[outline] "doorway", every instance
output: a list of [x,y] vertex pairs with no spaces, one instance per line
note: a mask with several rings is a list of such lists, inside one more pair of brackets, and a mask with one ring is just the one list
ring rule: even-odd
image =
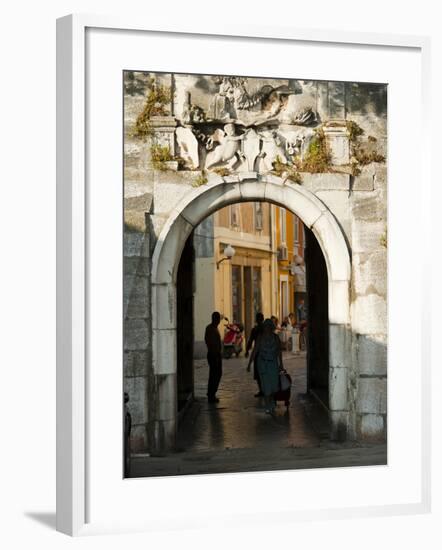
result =
[[[304,401],[309,393],[328,407],[328,280],[326,266],[320,246],[311,230],[302,231],[307,240],[300,248],[294,229],[295,215],[281,207],[274,208],[268,203],[262,203],[263,221],[260,225],[259,234],[247,225],[248,202],[234,205],[240,221],[232,225],[230,216],[231,206],[213,214],[210,223],[205,225],[204,239],[213,239],[212,262],[208,261],[207,246],[203,247],[194,239],[200,239],[203,232],[198,225],[186,241],[179,263],[177,275],[177,405],[180,418],[188,405],[194,403],[190,424],[184,420],[178,426],[180,448],[209,451],[208,442],[216,441],[218,445],[249,444],[253,440],[259,445],[271,440],[273,444],[301,446],[318,442],[309,430]],[[295,381],[288,410],[279,407],[279,437],[266,433],[262,425],[258,427],[255,416],[260,414],[261,401],[254,396],[258,389],[251,375],[246,375],[245,343],[251,334],[257,312],[280,318],[274,330],[280,339],[284,366]],[[228,330],[228,321],[242,327],[245,337],[242,350],[234,357],[230,354],[223,354],[223,374],[218,396],[222,404],[217,409],[207,404],[208,363],[204,354],[190,355],[194,347],[193,337],[204,346],[204,328],[210,321],[212,311],[220,311],[222,318],[219,328],[221,341]],[[292,344],[296,335],[294,323],[297,317],[294,296],[296,287],[295,260],[299,263],[306,255],[307,297],[305,301],[306,347],[301,350]],[[279,227],[279,219],[271,219],[272,210],[279,216],[284,212],[283,219],[285,256],[278,255],[280,239],[272,242],[271,235],[273,226]],[[260,240],[259,258],[253,248],[261,231],[269,238]],[[224,250],[233,241],[235,245],[234,255],[226,260]],[[262,268],[258,261],[267,266],[267,276],[263,285]],[[271,306],[271,295],[278,292],[278,300]],[[248,431],[248,437],[232,434],[236,430],[240,434]],[[198,337],[193,328],[196,323],[201,333]],[[267,308],[262,311],[263,295]],[[275,277],[268,275],[273,268]],[[271,258],[279,260],[275,266]],[[208,288],[213,288],[212,296]]]
[[[342,358],[348,355],[346,335],[350,321],[349,295],[351,272],[350,256],[345,238],[339,225],[319,198],[302,186],[285,184],[280,178],[272,176],[271,180],[254,179],[233,183],[219,183],[209,184],[196,190],[174,210],[165,224],[159,237],[152,256],[153,328],[153,364],[155,381],[162,384],[163,395],[174,395],[178,385],[177,361],[178,319],[171,316],[177,305],[176,297],[180,259],[189,235],[207,216],[225,206],[239,202],[252,201],[269,202],[277,206],[284,206],[299,217],[312,232],[324,257],[327,268],[328,331],[333,337],[333,346],[328,346],[328,362],[330,368],[342,365]],[[167,449],[173,448],[176,442],[177,398],[158,401],[153,414],[159,435],[158,444]],[[351,418],[348,392],[343,394],[341,387],[331,378],[329,386],[329,397],[331,433],[339,432],[341,438],[346,436]],[[324,369],[318,368],[318,376],[312,376],[311,381],[323,380]],[[152,391],[156,391],[157,386],[152,386]],[[348,368],[346,363],[340,369]],[[223,267],[230,262],[224,262]]]

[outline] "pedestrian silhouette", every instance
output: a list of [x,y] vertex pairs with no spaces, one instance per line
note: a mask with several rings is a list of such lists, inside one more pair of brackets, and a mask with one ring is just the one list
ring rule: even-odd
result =
[[207,394],[208,402],[211,403],[216,403],[220,401],[216,396],[222,374],[221,338],[218,328],[221,320],[221,316],[219,312],[216,311],[212,313],[212,322],[205,328],[205,341],[207,348],[207,359],[209,367],[209,373]]
[[[247,342],[246,349],[245,357],[248,357],[250,351],[253,345],[257,346],[256,345],[256,341],[262,330],[262,326],[264,321],[264,316],[261,312],[257,312],[255,318],[256,324],[252,329],[249,338]],[[260,397],[264,395],[262,391],[260,379],[257,368],[257,361],[256,356],[253,363],[254,365],[253,374],[258,386],[258,391],[255,395],[255,397]]]
[[275,327],[274,322],[270,319],[266,319],[262,326],[262,331],[258,337],[256,344],[250,357],[247,369],[249,372],[252,361],[257,358],[257,368],[261,383],[261,387],[264,394],[266,413],[271,414],[275,408],[275,402],[274,395],[279,389],[279,371],[283,369],[281,345],[278,335],[274,333]]

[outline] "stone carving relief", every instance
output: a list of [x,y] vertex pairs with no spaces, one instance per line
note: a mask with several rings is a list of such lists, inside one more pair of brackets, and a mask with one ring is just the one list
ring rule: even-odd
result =
[[218,91],[214,96],[209,109],[209,118],[213,120],[220,120],[225,121],[236,120],[246,125],[262,123],[267,120],[278,115],[286,104],[289,96],[298,93],[286,85],[275,87],[268,85],[264,85],[258,90],[253,93],[249,93],[247,89],[247,78],[239,77],[214,77],[214,81],[219,87]]
[[204,111],[199,107],[191,103],[191,96],[190,92],[186,92],[186,101],[183,108],[182,116],[181,120],[185,125],[197,123],[204,122],[206,117]]
[[[281,164],[292,164],[295,157],[303,160],[319,121],[313,106],[306,104],[300,84],[275,86],[266,83],[249,92],[247,77],[211,77],[211,86],[215,85],[216,91],[199,92],[197,103],[193,103],[190,91],[185,92],[180,116],[176,117],[177,123],[175,134],[178,155],[184,160],[184,169],[200,169],[213,170],[220,168],[238,172],[251,171],[267,173],[273,170],[275,161]],[[204,108],[200,105],[202,96],[206,103]],[[210,93],[211,97],[203,96]]]
[[224,126],[223,130],[219,129],[215,131],[213,135],[209,139],[206,146],[207,149],[211,149],[216,141],[219,143],[212,152],[207,155],[206,164],[206,168],[208,169],[220,163],[226,163],[229,169],[233,169],[238,162],[244,158],[244,155],[242,151],[241,143],[245,136],[243,135],[236,135],[235,124],[229,123]]
[[285,147],[283,138],[274,130],[267,130],[262,132],[260,136],[261,140],[260,157],[261,162],[260,165],[261,171],[266,172],[271,171],[273,167],[273,163],[278,159],[282,164],[287,164],[286,152],[289,150]]
[[187,167],[192,170],[195,170],[199,168],[199,162],[198,141],[193,132],[191,128],[181,127],[177,127],[175,133],[177,142],[181,155],[185,162]]
[[261,151],[261,139],[259,135],[255,129],[251,128],[246,131],[245,136],[243,143],[243,152],[245,168],[246,171],[257,171],[256,163]]

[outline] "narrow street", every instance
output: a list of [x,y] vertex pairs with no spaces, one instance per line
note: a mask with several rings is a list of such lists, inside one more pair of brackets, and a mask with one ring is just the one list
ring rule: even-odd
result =
[[274,415],[265,414],[263,399],[254,397],[257,387],[252,374],[246,371],[248,359],[242,357],[223,360],[223,375],[218,393],[220,402],[214,405],[208,404],[206,398],[208,369],[206,360],[195,361],[195,394],[198,410],[193,419],[185,418],[179,432],[178,447],[188,451],[200,451],[247,448],[278,447],[314,447],[319,445],[319,438],[305,418],[301,397],[306,391],[306,369],[305,352],[300,357],[289,353],[284,353],[284,365],[292,378],[292,393],[290,406],[287,410],[283,402],[279,402]]
[[254,397],[257,387],[252,374],[246,372],[247,360],[243,357],[223,360],[223,375],[218,393],[220,403],[208,405],[206,395],[208,368],[205,360],[195,361],[195,400],[182,417],[178,433],[177,452],[161,457],[153,457],[146,455],[132,455],[130,477],[251,471],[386,464],[386,445],[362,445],[352,442],[341,444],[330,442],[327,437],[327,417],[325,411],[306,396],[306,365],[305,352],[297,356],[287,352],[284,356],[284,365],[292,378],[291,404],[287,410],[283,402],[278,403],[274,416],[265,413],[262,399]]

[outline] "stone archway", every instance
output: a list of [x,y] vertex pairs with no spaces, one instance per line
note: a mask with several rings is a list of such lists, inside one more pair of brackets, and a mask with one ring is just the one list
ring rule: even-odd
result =
[[153,253],[151,278],[152,292],[152,316],[153,370],[157,395],[153,428],[153,438],[159,449],[173,448],[175,440],[177,419],[176,374],[177,327],[176,322],[176,281],[178,265],[184,245],[191,232],[206,217],[217,210],[232,203],[251,201],[266,201],[288,209],[298,216],[313,233],[318,241],[326,262],[328,279],[329,343],[329,398],[331,438],[346,438],[350,419],[350,403],[348,391],[350,349],[347,335],[350,323],[350,313],[349,298],[351,271],[350,255],[343,233],[336,220],[325,204],[312,193],[301,186],[287,182],[275,176],[247,178],[246,173],[240,181],[237,177],[226,177],[222,183],[210,183],[193,190],[171,213],[161,232]]

